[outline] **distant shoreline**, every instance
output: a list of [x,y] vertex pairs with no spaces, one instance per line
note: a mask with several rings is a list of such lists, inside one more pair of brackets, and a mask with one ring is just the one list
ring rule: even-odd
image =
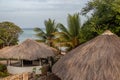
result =
[[[27,30],[34,30],[34,28],[22,28],[20,29]],[[44,30],[46,28],[40,28]]]
[[33,30],[35,28],[22,28],[20,29],[27,30]]

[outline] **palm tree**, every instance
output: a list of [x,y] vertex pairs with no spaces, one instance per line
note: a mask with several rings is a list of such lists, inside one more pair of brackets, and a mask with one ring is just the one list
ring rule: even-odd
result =
[[35,35],[41,39],[38,41],[42,41],[46,43],[50,46],[52,46],[52,40],[54,37],[55,36],[51,33],[53,33],[57,31],[56,27],[55,20],[48,19],[48,22],[46,19],[44,23],[45,25],[45,30],[42,29],[37,27],[38,28],[34,28],[34,30],[37,34]]
[[66,28],[63,24],[59,23],[57,26],[57,27],[59,30],[59,32],[57,32],[53,35],[59,36],[59,37],[55,39],[59,41],[60,41],[61,46],[69,46],[69,48],[74,48],[80,44],[79,38],[81,26],[80,21],[79,14],[70,15],[69,13],[68,17],[68,21],[67,19],[68,26]]

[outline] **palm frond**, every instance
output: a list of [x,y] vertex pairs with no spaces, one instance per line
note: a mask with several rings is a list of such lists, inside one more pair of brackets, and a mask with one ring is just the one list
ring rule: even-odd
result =
[[48,19],[50,20],[47,21],[46,19],[44,23],[46,28],[46,34],[48,35],[52,35],[50,34],[57,31],[55,24],[55,20]]
[[38,34],[43,34],[41,35],[45,34],[43,35],[47,34],[40,28],[34,28],[34,31]]
[[42,37],[46,39],[46,35],[42,33],[39,33],[35,34],[36,36],[41,38]]
[[40,28],[34,28],[34,31],[37,33],[35,35],[41,39],[46,39],[46,33]]
[[62,42],[54,44],[56,47],[73,47],[72,43],[70,42]]
[[56,32],[52,34],[57,38],[61,38],[62,39],[63,38],[69,40],[67,39],[71,39],[71,37],[67,34],[64,32]]
[[35,28],[34,29],[35,32],[38,32],[41,33],[39,32],[44,33],[44,31],[40,28],[37,27]]
[[77,36],[79,33],[80,27],[80,23],[79,14],[74,14],[73,16],[69,14],[68,17],[68,26],[69,32],[71,35],[72,36]]
[[57,28],[61,30],[63,32],[64,32],[69,35],[70,34],[68,30],[63,24],[59,23],[58,25],[57,23]]

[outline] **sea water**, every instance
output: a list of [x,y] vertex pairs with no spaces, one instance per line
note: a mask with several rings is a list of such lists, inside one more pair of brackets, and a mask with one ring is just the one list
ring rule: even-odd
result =
[[19,43],[20,43],[26,40],[27,39],[33,39],[34,40],[39,38],[35,35],[37,33],[32,29],[34,28],[24,28],[23,30],[22,28],[23,32],[19,37]]

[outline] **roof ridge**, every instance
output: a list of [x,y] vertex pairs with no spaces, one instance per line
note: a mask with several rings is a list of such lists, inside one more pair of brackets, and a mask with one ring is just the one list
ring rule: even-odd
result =
[[110,31],[111,30],[106,30],[103,34],[102,32],[102,35],[113,35],[115,34]]

